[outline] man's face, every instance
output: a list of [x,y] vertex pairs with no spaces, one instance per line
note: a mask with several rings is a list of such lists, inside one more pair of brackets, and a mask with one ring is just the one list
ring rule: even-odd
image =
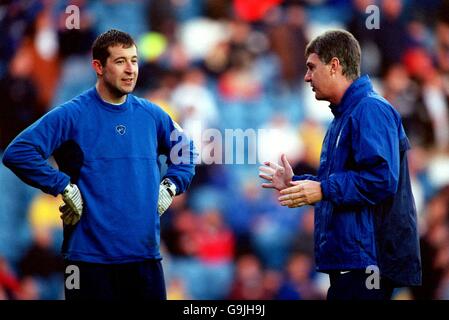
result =
[[315,92],[315,98],[318,100],[324,100],[328,101],[332,96],[332,72],[330,64],[325,64],[320,60],[318,54],[313,53],[308,56],[306,63],[307,67],[307,71],[304,80],[310,83],[312,88],[312,91]]
[[109,57],[107,58],[105,66],[103,66],[103,74],[102,78],[106,86],[113,95],[120,97],[133,91],[138,77],[138,71],[137,50],[134,45],[128,48],[119,45],[117,46],[109,47],[108,49],[110,53]]

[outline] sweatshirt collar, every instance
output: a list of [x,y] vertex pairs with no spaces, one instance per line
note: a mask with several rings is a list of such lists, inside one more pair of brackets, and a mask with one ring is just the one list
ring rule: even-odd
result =
[[95,87],[92,88],[93,94],[98,102],[99,102],[100,106],[109,111],[116,112],[122,112],[127,110],[129,106],[129,96],[127,93],[125,102],[124,102],[120,104],[113,104],[103,100],[99,94]]

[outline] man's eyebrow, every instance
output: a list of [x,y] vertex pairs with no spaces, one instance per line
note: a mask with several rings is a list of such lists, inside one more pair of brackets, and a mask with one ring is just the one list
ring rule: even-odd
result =
[[[112,61],[116,61],[120,59],[126,59],[124,60],[128,59],[124,56],[120,56],[116,58]],[[135,55],[130,58],[132,59],[137,59],[138,58],[137,55]]]
[[307,62],[306,64],[308,68],[309,67],[310,68],[315,66],[315,64],[311,62]]

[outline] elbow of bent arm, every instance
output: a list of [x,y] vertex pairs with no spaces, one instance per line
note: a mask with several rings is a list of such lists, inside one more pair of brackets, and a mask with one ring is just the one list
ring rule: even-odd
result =
[[12,170],[23,163],[27,161],[26,153],[25,153],[23,148],[15,143],[11,143],[5,150],[2,159],[2,163],[7,167]]
[[13,160],[12,152],[11,152],[10,148],[7,148],[4,153],[2,157],[2,162],[4,166],[10,168],[12,166]]

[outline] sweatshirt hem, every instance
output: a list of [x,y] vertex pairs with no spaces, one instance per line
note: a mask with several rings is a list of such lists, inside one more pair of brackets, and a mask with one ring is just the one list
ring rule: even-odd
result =
[[64,253],[62,257],[66,260],[92,263],[109,264],[117,264],[138,262],[155,259],[159,260],[163,258],[160,253],[156,254],[151,254],[143,256],[126,256],[112,257],[100,255],[85,254],[75,253]]

